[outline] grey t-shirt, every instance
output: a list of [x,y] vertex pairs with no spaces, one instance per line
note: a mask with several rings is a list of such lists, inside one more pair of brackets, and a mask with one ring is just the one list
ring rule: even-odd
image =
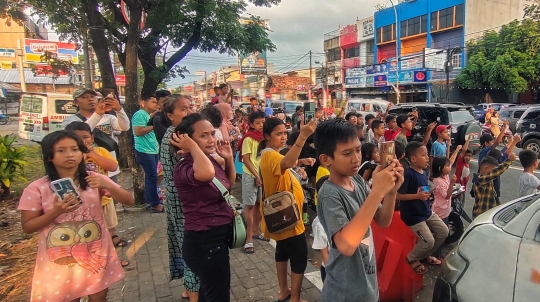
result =
[[374,246],[371,227],[367,231],[361,244],[352,256],[348,257],[339,253],[333,240],[333,236],[352,220],[369,194],[370,190],[360,175],[356,175],[352,178],[356,189],[351,192],[326,180],[318,194],[318,201],[317,212],[321,223],[330,241],[329,259],[326,268],[327,275],[324,284],[321,296],[321,301],[344,302],[352,301],[375,302],[379,301]]
[[540,187],[540,181],[535,175],[528,173],[524,172],[520,177],[520,185],[519,196],[522,197],[536,193],[538,191],[537,189],[539,185]]

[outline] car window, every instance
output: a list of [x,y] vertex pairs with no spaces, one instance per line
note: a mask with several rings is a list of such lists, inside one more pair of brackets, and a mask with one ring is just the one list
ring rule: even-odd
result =
[[456,111],[451,111],[450,113],[452,122],[457,123],[463,123],[473,121],[475,120],[475,117],[467,110],[460,110]]
[[287,114],[293,114],[295,111],[297,106],[301,106],[300,105],[299,103],[284,103],[284,109]]
[[42,113],[42,98],[38,98],[30,96],[26,96],[22,98],[21,105],[21,110],[22,112],[35,113]]
[[511,112],[507,110],[504,110],[500,112],[499,115],[501,117],[510,117],[510,114]]
[[474,107],[474,110],[484,110],[485,109],[484,106],[480,105],[476,105],[472,107]]
[[526,111],[522,110],[518,110],[514,112],[513,117],[514,118],[521,118],[521,117],[524,113]]
[[539,118],[540,116],[540,110],[534,110],[529,112],[528,112],[525,118],[525,119],[530,120],[535,120]]
[[419,122],[422,124],[429,124],[433,122],[437,122],[441,124],[448,125],[450,121],[449,119],[448,112],[445,108],[437,107],[419,107],[421,108],[417,108],[417,109],[419,113]]
[[495,111],[499,111],[501,107],[500,105],[492,105],[492,107]]
[[72,100],[55,100],[55,105],[56,113],[59,114],[73,114],[77,113],[77,107],[74,105]]

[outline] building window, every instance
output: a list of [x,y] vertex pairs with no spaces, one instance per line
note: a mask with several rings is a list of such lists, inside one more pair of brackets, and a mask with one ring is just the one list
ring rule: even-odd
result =
[[345,50],[345,57],[344,59],[359,57],[360,55],[359,47],[353,47],[355,48],[350,48]]
[[440,10],[436,12],[431,13],[431,30],[434,31],[441,30],[458,26],[463,25],[464,12],[464,8],[463,3],[459,5]]
[[384,26],[378,29],[378,39],[377,37],[378,43],[383,43],[387,42],[394,41],[396,37],[396,33],[394,29],[395,24],[391,24],[391,25]]
[[401,22],[401,31],[400,36],[401,38],[416,35],[427,32],[427,15],[423,15],[425,16],[421,16],[409,19]]
[[462,53],[457,53],[459,54],[453,54],[452,59],[452,65],[454,69],[461,69],[462,67]]
[[340,48],[335,48],[333,49],[329,49],[327,52],[327,60],[328,62],[332,62],[341,60],[341,52]]

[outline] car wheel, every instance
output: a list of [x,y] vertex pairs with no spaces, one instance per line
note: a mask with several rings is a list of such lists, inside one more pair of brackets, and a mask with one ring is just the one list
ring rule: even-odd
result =
[[533,151],[537,154],[540,154],[540,140],[536,139],[530,139],[526,141],[523,147],[523,149],[528,149]]
[[464,230],[464,226],[462,221],[460,215],[452,211],[448,217],[448,224],[449,232],[448,236],[445,240],[445,245],[451,244],[459,240],[460,238],[463,234]]

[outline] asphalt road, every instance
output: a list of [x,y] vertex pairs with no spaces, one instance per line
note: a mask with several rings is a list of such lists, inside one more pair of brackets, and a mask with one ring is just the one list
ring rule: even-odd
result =
[[[12,124],[4,125],[0,125],[0,135],[2,136],[12,134],[18,135],[18,120],[15,120],[10,123]],[[18,137],[17,144],[22,145],[36,145],[36,143],[24,139],[19,138]]]

